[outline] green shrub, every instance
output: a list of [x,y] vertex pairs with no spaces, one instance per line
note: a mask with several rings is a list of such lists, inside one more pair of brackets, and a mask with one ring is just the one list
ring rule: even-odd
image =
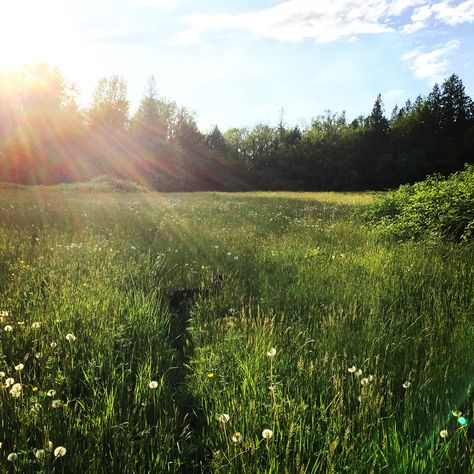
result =
[[424,181],[409,185],[404,185],[393,191],[389,191],[380,199],[374,203],[365,207],[362,215],[377,228],[383,235],[399,239],[444,238],[456,240],[467,240],[474,235],[474,166],[466,165],[464,171],[455,173],[446,178],[440,175],[434,175],[429,177]]

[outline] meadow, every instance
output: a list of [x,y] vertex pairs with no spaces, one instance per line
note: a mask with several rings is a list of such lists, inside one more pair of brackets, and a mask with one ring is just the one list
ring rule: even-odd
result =
[[165,472],[286,473],[474,473],[474,361],[473,276],[474,246],[435,241],[387,241],[353,217],[355,209],[376,199],[371,193],[196,193],[184,194],[71,192],[61,188],[0,189],[0,472],[129,473]]

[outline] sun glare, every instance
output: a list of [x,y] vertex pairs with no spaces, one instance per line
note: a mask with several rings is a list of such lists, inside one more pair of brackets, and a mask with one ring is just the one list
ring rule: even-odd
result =
[[0,66],[13,66],[28,63],[46,62],[60,66],[73,46],[74,38],[67,6],[67,2],[52,0],[39,2],[35,0],[16,0],[0,3],[0,42],[2,46],[2,53],[0,57]]

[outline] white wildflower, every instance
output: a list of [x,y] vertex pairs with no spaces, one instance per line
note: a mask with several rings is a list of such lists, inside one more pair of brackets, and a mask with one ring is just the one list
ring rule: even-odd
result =
[[152,389],[156,389],[158,386],[158,382],[156,381],[151,381],[149,384],[149,388]]
[[67,451],[65,447],[61,446],[57,446],[54,451],[54,455],[56,458],[61,457],[65,455]]
[[267,356],[269,357],[273,357],[275,356],[277,351],[276,352],[276,348],[272,347],[268,352],[267,350]]
[[[7,325],[4,327],[4,331],[8,332],[12,332],[13,331],[13,327],[11,325]],[[13,452],[12,454],[14,454]]]
[[74,334],[70,333],[68,333],[65,337],[67,341],[71,342],[75,342],[76,340],[76,336]]
[[21,396],[22,392],[22,387],[20,383],[14,383],[12,387],[9,392],[12,397],[14,398],[18,398]]
[[268,440],[269,439],[273,436],[273,431],[269,429],[264,429],[262,432],[262,436],[263,438]]
[[445,438],[448,436],[448,432],[445,428],[444,430],[441,430],[440,433],[440,437],[444,439]]

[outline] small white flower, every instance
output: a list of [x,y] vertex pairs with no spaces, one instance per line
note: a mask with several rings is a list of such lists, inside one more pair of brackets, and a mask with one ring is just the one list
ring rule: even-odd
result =
[[1,371],[0,372],[0,378],[2,378],[6,376],[5,372]]
[[15,462],[18,458],[18,457],[17,453],[13,452],[11,453],[7,456],[7,460],[11,462]]
[[405,388],[406,389],[410,387],[411,383],[412,382],[406,381],[402,384],[403,388]]
[[40,450],[36,450],[35,455],[36,458],[40,460],[45,458],[45,450],[43,449],[38,449]]
[[149,388],[152,389],[156,389],[158,386],[158,382],[156,381],[151,381],[149,384]]
[[358,369],[355,373],[356,376],[359,377],[362,375],[362,370],[360,369]]
[[[13,327],[11,325],[7,325],[4,327],[4,331],[8,332],[12,332],[13,331]],[[14,454],[16,453],[11,453]]]
[[6,379],[5,384],[5,388],[7,388],[13,385],[15,381],[14,380],[14,379],[10,377]]
[[57,446],[54,451],[54,455],[56,458],[61,457],[65,455],[67,451],[65,447],[61,446]]
[[348,368],[348,372],[351,373],[355,373],[357,369],[356,368],[354,365],[352,367]]
[[53,342],[50,343],[50,347],[54,349],[55,348],[57,347],[57,343],[53,341]]
[[273,357],[275,356],[277,351],[276,352],[276,348],[272,347],[268,352],[267,350],[267,356],[269,357]]
[[269,429],[264,429],[262,432],[262,436],[263,438],[268,440],[269,439],[273,436],[273,431]]
[[49,391],[48,389],[47,395],[48,397],[52,397],[56,394],[56,390],[52,389],[50,389]]
[[231,438],[233,443],[236,444],[240,443],[242,440],[242,436],[240,432],[237,432],[233,434],[232,438]]
[[365,378],[361,379],[361,385],[364,386],[368,385],[369,384],[369,380],[368,378]]
[[228,414],[223,414],[219,416],[219,422],[223,424],[227,423],[229,421],[230,417]]
[[15,370],[20,371],[22,371],[24,368],[24,364],[20,363],[19,364],[15,366]]
[[62,401],[60,400],[53,400],[51,404],[52,408],[57,409],[62,407]]
[[39,329],[41,325],[41,323],[39,322],[33,322],[32,324],[32,328],[35,329]]
[[15,383],[11,388],[9,394],[14,398],[18,398],[21,396],[22,392],[22,387],[20,383]]
[[445,438],[448,436],[448,432],[445,428],[444,430],[441,430],[440,433],[440,437],[444,439]]
[[71,342],[75,342],[76,340],[76,336],[74,334],[70,333],[68,333],[65,337],[67,341]]

